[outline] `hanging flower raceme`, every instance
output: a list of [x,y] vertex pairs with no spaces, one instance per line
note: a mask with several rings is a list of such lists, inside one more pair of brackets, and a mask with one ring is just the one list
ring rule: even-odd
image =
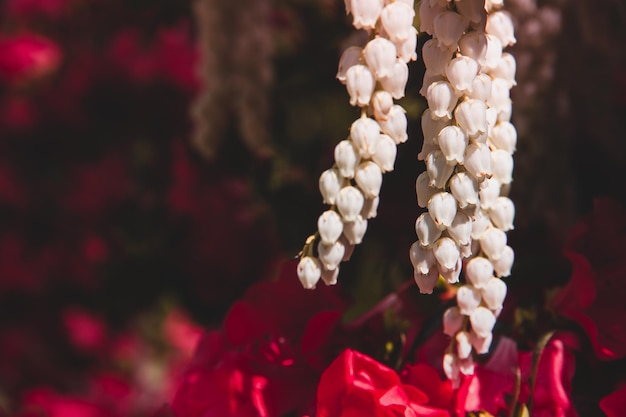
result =
[[354,28],[368,30],[371,39],[363,48],[354,46],[345,50],[340,59],[337,77],[345,86],[350,97],[350,105],[361,107],[361,117],[352,123],[349,137],[338,143],[334,151],[335,165],[320,175],[319,186],[324,202],[331,207],[318,218],[318,232],[307,239],[298,268],[298,276],[304,288],[313,289],[321,278],[326,285],[336,284],[340,263],[350,257],[355,245],[361,242],[367,229],[368,220],[376,216],[383,173],[393,170],[396,157],[396,146],[407,140],[407,121],[404,109],[393,101],[403,97],[408,77],[408,62],[416,59],[417,31],[413,26],[414,13],[413,0],[392,1],[384,0],[346,0],[346,12],[352,14]]
[[418,240],[410,247],[410,257],[415,269],[414,279],[422,293],[431,293],[441,276],[450,284],[458,283],[463,265],[465,280],[456,292],[457,306],[449,308],[444,315],[444,332],[451,337],[450,347],[444,357],[444,372],[457,385],[461,374],[472,375],[474,367],[472,352],[479,354],[486,353],[491,345],[492,331],[506,295],[507,287],[501,278],[509,276],[514,257],[505,232],[513,228],[514,204],[506,195],[512,178],[513,158],[517,137],[515,127],[510,123],[511,109],[510,88],[515,85],[515,58],[502,49],[515,43],[511,18],[506,12],[501,10],[502,2],[478,0],[422,0],[420,7],[420,30],[433,36],[423,45],[423,55],[426,68],[421,94],[426,97],[429,107],[422,116],[424,143],[418,158],[425,161],[426,171],[417,178],[416,187],[418,205],[429,210],[417,219],[415,227]]

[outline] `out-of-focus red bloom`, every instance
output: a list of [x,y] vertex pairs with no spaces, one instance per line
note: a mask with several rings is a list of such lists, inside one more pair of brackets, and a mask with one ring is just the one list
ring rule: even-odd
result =
[[13,84],[31,81],[43,78],[56,70],[60,64],[62,57],[62,53],[60,47],[53,41],[40,35],[32,34],[24,34],[11,37],[6,37],[0,38],[0,78],[9,83]]
[[203,329],[191,321],[187,315],[181,310],[174,310],[167,315],[163,328],[164,337],[171,345],[175,347],[186,357],[191,357],[197,346],[202,335]]
[[[413,385],[403,384],[396,372],[373,359],[356,351],[348,349],[343,352],[323,373],[319,384],[317,398],[317,417],[353,417],[365,415],[375,417],[426,416],[449,417],[449,412],[445,409],[431,406],[427,394]],[[412,369],[413,373],[420,370]],[[431,382],[436,385],[436,380]],[[438,397],[435,401],[442,400]]]
[[572,262],[573,271],[570,281],[554,299],[552,304],[557,312],[581,325],[590,338],[596,354],[600,359],[609,360],[626,357],[626,323],[623,319],[626,315],[626,304],[623,300],[623,295],[626,291],[626,259],[623,255],[623,249],[626,244],[626,210],[618,203],[609,199],[596,199],[594,203],[594,209],[592,213],[584,217],[573,229],[565,249],[565,256]]
[[621,417],[624,415],[626,408],[626,384],[619,389],[601,399],[599,404],[602,411],[609,417]]
[[63,320],[68,337],[71,342],[77,349],[81,351],[94,353],[102,350],[105,346],[108,340],[106,325],[103,320],[91,314],[82,308],[74,307],[66,309],[63,315]]
[[67,9],[67,5],[75,1],[76,0],[7,0],[6,5],[7,12],[10,14],[20,18],[45,17],[52,19],[56,19],[62,16]]
[[80,397],[60,394],[48,388],[42,388],[40,389],[33,389],[26,394],[23,403],[23,407],[25,411],[29,411],[34,415],[45,417],[111,417],[109,412],[93,402]]

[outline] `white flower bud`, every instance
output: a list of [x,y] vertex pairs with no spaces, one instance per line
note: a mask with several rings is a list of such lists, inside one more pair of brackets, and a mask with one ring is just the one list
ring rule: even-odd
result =
[[478,73],[478,63],[474,60],[472,58],[461,55],[448,62],[445,69],[445,74],[453,88],[459,93],[463,93],[471,90],[472,86],[472,82]]
[[459,287],[456,295],[457,303],[459,309],[461,314],[468,316],[472,314],[476,310],[480,304],[481,300],[481,295],[479,290],[474,287],[470,285],[465,285],[460,287]]
[[379,166],[370,160],[359,165],[355,174],[355,181],[365,196],[366,197],[371,198],[378,197],[382,183],[382,172]]
[[484,179],[480,184],[480,192],[479,190],[480,204],[481,208],[485,210],[490,208],[496,200],[500,195],[501,189],[501,184],[495,177]]
[[510,95],[510,88],[507,81],[503,79],[499,78],[494,78],[492,84],[491,95],[488,102],[490,106],[496,108],[499,116],[502,113],[506,113],[511,102]]
[[350,11],[353,15],[353,26],[357,29],[374,29],[379,16],[383,9],[384,1],[382,0],[348,0],[346,9]]
[[487,259],[483,257],[475,257],[466,264],[465,273],[467,280],[476,288],[484,288],[485,286],[493,276],[494,268],[491,262]]
[[345,247],[341,241],[338,240],[331,244],[326,244],[322,241],[320,241],[317,247],[318,251],[318,257],[324,269],[328,270],[332,270],[336,269],[342,260],[345,253]]
[[490,221],[489,217],[483,214],[482,210],[478,210],[472,222],[472,232],[471,236],[474,241],[479,240],[488,229],[492,227],[491,221]]
[[434,33],[434,21],[436,16],[443,12],[447,10],[447,4],[438,4],[431,5],[429,1],[421,1],[419,10],[420,20],[420,32],[425,32],[431,35],[435,34]]
[[480,245],[482,250],[487,256],[491,260],[498,260],[502,255],[506,246],[507,242],[507,238],[505,232],[499,229],[493,227],[486,230],[482,235],[480,239]]
[[503,150],[496,150],[491,152],[491,156],[493,176],[500,182],[503,184],[510,184],[512,181],[513,164],[513,160],[512,156],[507,152]]
[[487,133],[486,106],[483,101],[472,99],[468,99],[461,102],[457,107],[454,113],[457,122],[461,128],[469,137],[473,137],[482,133]]
[[434,119],[431,117],[431,113],[430,109],[426,109],[423,113],[421,119],[422,129],[424,138],[424,142],[429,143],[437,143],[437,138],[441,130],[445,127],[451,125],[452,121],[449,119]]
[[382,90],[377,90],[373,95],[371,100],[372,104],[373,113],[377,121],[386,120],[387,115],[391,109],[393,105],[393,98],[389,92]]
[[432,294],[433,290],[435,287],[439,279],[439,274],[436,268],[432,268],[428,273],[424,274],[415,269],[414,274],[414,279],[419,289],[421,294]]
[[433,268],[435,264],[435,260],[432,249],[422,247],[419,241],[415,241],[411,246],[409,251],[410,259],[415,270],[422,274],[426,274]]
[[373,218],[377,216],[377,210],[380,200],[378,196],[374,198],[367,198],[364,200],[364,204],[360,214],[363,219],[368,219]]
[[428,210],[430,215],[439,229],[443,230],[450,226],[455,217],[457,209],[456,201],[452,194],[445,192],[439,192],[431,197],[428,203]]
[[395,100],[404,97],[406,84],[408,80],[409,71],[406,63],[401,60],[396,60],[389,75],[385,77],[381,77],[380,82],[383,89],[390,92]]
[[396,144],[404,143],[408,139],[407,130],[407,120],[405,112],[402,106],[397,105],[393,105],[387,115],[386,120],[380,120],[379,122],[381,131],[391,137]]
[[470,337],[468,332],[464,331],[459,331],[455,336],[457,350],[457,354],[460,359],[464,359],[468,358],[471,354],[472,350],[472,346],[470,342]]
[[441,235],[441,230],[439,230],[434,222],[431,217],[428,213],[423,213],[417,218],[415,226],[416,233],[418,237],[421,246],[427,247],[431,246]]
[[482,297],[486,305],[493,311],[494,311],[495,315],[499,315],[507,292],[507,287],[505,283],[500,279],[495,277],[490,279],[482,290]]
[[496,277],[506,277],[510,275],[511,271],[514,261],[514,253],[513,249],[509,246],[505,246],[502,252],[500,257],[496,260],[491,260],[494,266]]
[[448,233],[455,241],[459,246],[468,246],[471,242],[472,223],[470,219],[465,213],[457,212],[451,224],[448,228]]
[[448,165],[445,157],[441,151],[436,151],[429,153],[425,161],[426,163],[427,172],[430,178],[429,186],[439,188],[443,188],[454,169],[454,166]]
[[345,222],[355,221],[359,215],[364,203],[364,197],[362,193],[358,188],[352,186],[348,186],[341,189],[336,198],[336,205]]
[[434,73],[427,68],[424,74],[423,79],[422,86],[419,91],[419,94],[426,98],[427,98],[428,94],[428,89],[433,83],[441,81],[445,81],[444,75]]
[[363,50],[363,48],[355,46],[351,46],[344,51],[341,56],[338,67],[338,71],[336,76],[339,81],[345,84],[346,80],[346,74],[348,69],[355,65],[359,64]]
[[466,19],[459,14],[452,11],[447,11],[437,15],[434,20],[433,27],[434,32],[433,35],[438,40],[439,44],[453,50],[457,48],[457,43],[467,27],[468,23]]
[[514,57],[509,53],[503,53],[495,68],[491,69],[490,74],[495,78],[499,78],[504,80],[509,88],[511,88],[517,84],[515,80],[516,68],[516,62]]
[[305,289],[314,289],[321,276],[321,265],[318,259],[308,256],[301,258],[297,267],[297,274],[301,283]]
[[442,237],[435,242],[433,249],[433,254],[439,265],[445,270],[449,271],[455,269],[457,262],[460,258],[460,254],[459,249],[455,242],[451,239],[447,237]]
[[449,83],[444,81],[440,81],[430,84],[427,90],[426,96],[431,113],[431,117],[438,119],[452,119],[452,112],[454,109],[458,100],[457,93]]
[[494,314],[488,309],[484,307],[478,307],[471,313],[470,318],[470,322],[473,330],[477,336],[482,337],[487,337],[492,331],[496,321]]
[[354,221],[344,222],[343,234],[348,240],[350,244],[355,245],[361,243],[367,229],[367,220],[363,219],[359,214]]
[[466,148],[464,159],[464,165],[468,173],[469,173],[479,181],[492,175],[492,166],[491,153],[488,147],[479,143],[470,143]]
[[335,162],[341,176],[345,178],[353,178],[357,167],[360,161],[360,156],[357,149],[356,149],[351,141],[347,140],[343,140],[336,145],[334,152]]
[[513,223],[515,212],[515,207],[512,201],[506,197],[498,197],[492,205],[489,211],[489,215],[493,224],[499,229],[506,231],[512,230],[514,228]]
[[322,268],[321,274],[321,278],[325,285],[329,286],[332,285],[336,285],[339,271],[340,267],[336,267],[335,269],[331,270],[329,270]]
[[380,168],[384,172],[388,172],[393,171],[396,157],[397,155],[397,147],[394,141],[387,135],[381,134],[378,142],[374,150],[374,155],[373,153],[372,159]]
[[477,24],[484,20],[486,16],[486,12],[484,6],[484,0],[463,0],[454,2],[459,13],[467,19],[471,23]]
[[426,161],[426,158],[427,160],[429,154],[436,151],[441,151],[438,145],[428,142],[423,142],[422,144],[422,148],[418,154],[417,157],[418,160],[422,160]]
[[345,235],[342,234],[342,235],[339,240],[340,241],[342,242],[345,248],[344,256],[343,257],[342,261],[349,261],[354,251],[355,247],[355,245],[350,243]]
[[417,54],[416,50],[417,46],[417,36],[418,34],[416,28],[412,27],[406,40],[399,42],[393,42],[396,47],[398,58],[402,59],[406,63],[417,60]]
[[329,245],[335,243],[342,233],[343,227],[343,223],[339,215],[333,210],[326,210],[318,219],[318,230],[320,235],[321,241],[325,244]]
[[485,337],[479,337],[473,330],[470,334],[470,342],[477,354],[484,354],[488,353],[490,347],[492,342],[493,336],[491,332]]
[[491,35],[486,35],[487,41],[487,51],[484,60],[481,64],[482,67],[484,67],[483,72],[485,69],[488,71],[496,67],[502,55],[502,44],[500,40],[496,37]]
[[484,65],[487,52],[487,37],[482,31],[470,31],[463,35],[459,41],[459,48],[462,55],[469,57],[477,61],[480,66]]
[[470,205],[476,205],[478,201],[478,186],[475,180],[464,172],[458,172],[450,180],[450,189],[452,194],[458,202],[460,208],[464,208]]
[[427,172],[422,172],[418,177],[416,181],[416,191],[418,206],[423,208],[427,207],[428,202],[432,196],[440,191],[440,190],[429,185],[430,179]]
[[460,252],[462,257],[465,258],[471,257],[475,253],[473,251],[473,247],[476,242],[472,241],[470,241],[470,243],[466,245],[462,245],[458,248],[460,248]]
[[[498,121],[498,114],[497,109],[493,108],[494,107],[489,107],[486,112],[487,114],[488,136],[491,137],[493,134],[493,129]],[[486,140],[482,140],[481,143],[486,143]],[[480,140],[474,139],[475,141],[479,141]]]
[[458,388],[460,381],[460,376],[459,361],[457,356],[450,353],[446,353],[443,358],[443,369],[446,376],[452,383],[454,389]]
[[364,107],[368,105],[376,84],[374,77],[372,73],[367,66],[361,65],[352,65],[346,72],[346,88],[350,97],[350,104],[353,106],[357,106]]
[[459,257],[453,269],[447,269],[438,264],[438,270],[440,275],[450,284],[455,284],[459,282],[459,278],[462,267],[462,261],[461,257]]
[[413,19],[415,15],[414,9],[407,4],[402,2],[395,2],[389,4],[383,8],[381,15],[381,23],[385,31],[393,42],[404,41],[410,36],[411,29],[413,29]]
[[464,319],[463,315],[460,312],[458,307],[450,307],[444,312],[443,317],[443,333],[449,336],[454,336],[462,328]]
[[428,71],[434,74],[443,74],[448,63],[452,58],[453,52],[445,46],[439,46],[435,39],[431,39],[424,43],[422,50],[422,58]]
[[471,91],[467,93],[467,97],[478,100],[486,102],[491,98],[492,79],[488,74],[479,73],[472,81],[471,87]]
[[493,145],[497,148],[505,151],[511,154],[513,154],[516,149],[517,137],[517,132],[514,126],[509,122],[500,122],[495,125],[493,129],[492,135],[490,139]]
[[382,37],[378,37],[368,42],[369,43],[365,46],[364,53],[365,61],[377,80],[392,75],[394,65],[396,62],[396,49],[394,44],[390,41]]
[[489,14],[487,18],[485,31],[489,34],[497,37],[501,42],[503,47],[515,45],[516,39],[514,35],[514,28],[511,16],[506,12],[502,11],[498,11]]
[[437,142],[449,165],[455,165],[463,163],[465,149],[468,144],[468,140],[462,130],[457,126],[447,126],[442,129],[438,135]]
[[319,188],[323,198],[323,203],[331,205],[335,204],[335,199],[337,194],[341,188],[343,184],[343,180],[336,169],[328,169],[321,174],[319,181]]
[[503,103],[502,102],[502,106],[498,109],[497,120],[499,122],[507,122],[511,120],[512,110],[512,101],[513,100],[509,99]]
[[370,118],[363,116],[352,123],[350,131],[350,137],[353,143],[357,148],[362,158],[370,158],[379,140],[380,134],[380,127],[376,121]]

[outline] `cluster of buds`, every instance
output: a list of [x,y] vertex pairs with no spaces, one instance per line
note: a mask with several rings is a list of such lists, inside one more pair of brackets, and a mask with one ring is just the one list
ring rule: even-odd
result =
[[473,374],[472,352],[486,353],[491,345],[493,327],[501,310],[507,287],[501,278],[509,275],[514,256],[505,232],[513,228],[514,205],[506,195],[512,179],[513,157],[518,134],[510,122],[511,112],[510,90],[515,84],[516,61],[511,54],[503,52],[503,48],[514,44],[513,24],[509,15],[501,10],[502,0],[422,0],[420,7],[420,30],[433,36],[424,44],[422,54],[426,67],[421,94],[426,97],[429,107],[422,116],[424,143],[418,158],[426,163],[426,171],[417,178],[416,185],[418,205],[428,210],[417,219],[415,227],[418,238],[410,250],[415,280],[422,293],[431,293],[441,276],[450,284],[457,284],[464,262],[465,282],[457,291],[457,306],[448,309],[444,316],[444,332],[453,338],[444,359],[444,370],[453,383],[458,383],[461,374]]
[[368,220],[376,216],[383,173],[393,170],[397,151],[396,146],[407,140],[407,121],[404,109],[393,101],[403,97],[408,77],[408,62],[416,59],[417,32],[413,25],[415,14],[413,0],[346,0],[346,12],[352,14],[354,28],[366,30],[370,36],[369,42],[363,47],[354,46],[345,50],[340,59],[337,77],[345,85],[350,97],[350,105],[361,107],[361,116],[351,125],[349,137],[338,144],[334,150],[335,165],[321,174],[319,184],[324,203],[331,207],[318,218],[318,232],[307,239],[297,270],[300,281],[305,288],[313,289],[320,279],[328,286],[336,283],[339,270],[339,264],[350,257],[355,245],[361,242],[366,231]]

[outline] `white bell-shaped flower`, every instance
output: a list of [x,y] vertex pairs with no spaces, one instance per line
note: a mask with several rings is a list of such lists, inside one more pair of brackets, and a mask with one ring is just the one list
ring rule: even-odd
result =
[[339,240],[340,241],[344,244],[345,250],[344,255],[342,261],[347,262],[345,261],[349,261],[354,251],[355,247],[355,245],[350,243],[345,235],[342,234],[342,235]]
[[507,291],[507,287],[503,280],[494,277],[490,279],[487,283],[484,288],[481,289],[482,293],[482,297],[485,303],[495,314],[497,316],[501,310]]
[[404,143],[408,139],[407,130],[407,120],[404,108],[399,105],[393,105],[387,115],[386,120],[380,120],[379,123],[381,131],[391,137],[396,144]]
[[460,208],[464,208],[470,205],[476,205],[478,201],[478,186],[475,180],[464,172],[457,172],[450,180],[450,189],[452,194],[456,199]]
[[388,172],[393,171],[396,157],[397,155],[397,147],[394,141],[387,135],[381,134],[378,142],[374,150],[374,155],[373,153],[372,159],[380,168],[384,172]]
[[468,140],[462,130],[457,126],[447,126],[442,129],[438,135],[437,142],[449,165],[455,165],[463,163],[465,149],[468,144]]
[[493,176],[499,181],[503,184],[510,184],[512,181],[513,163],[513,159],[511,154],[506,151],[500,149],[491,152],[492,168]]
[[322,269],[319,260],[316,258],[307,256],[301,258],[298,264],[297,269],[297,274],[302,285],[306,289],[314,289],[321,276]]
[[360,213],[361,217],[365,219],[375,218],[377,215],[377,211],[380,200],[379,196],[372,198],[366,198],[364,201],[363,207]]
[[359,215],[364,203],[364,197],[362,193],[358,188],[351,186],[346,186],[341,189],[337,196],[336,201],[337,208],[345,222],[355,221]]
[[396,59],[396,49],[394,44],[386,38],[380,37],[376,37],[376,38],[368,42],[364,49],[364,53],[365,61],[377,80],[379,80],[384,77],[391,76]]
[[456,50],[458,42],[468,25],[468,21],[464,17],[457,13],[452,11],[446,11],[439,14],[435,17],[433,25],[434,37],[438,40],[439,44],[444,46],[452,50]]
[[422,144],[422,148],[418,154],[416,159],[426,161],[426,158],[427,160],[429,154],[436,151],[441,151],[438,145],[428,142],[423,142]]
[[448,63],[452,58],[453,52],[445,46],[440,46],[434,38],[424,43],[422,50],[422,58],[427,69],[434,74],[443,74]]
[[336,196],[343,185],[344,180],[341,178],[337,169],[328,169],[321,174],[319,180],[319,188],[325,204],[334,205]]
[[359,215],[358,215],[354,221],[345,222],[344,224],[343,233],[349,242],[349,243],[353,245],[360,244],[366,232],[368,222]]
[[477,354],[484,354],[488,353],[490,347],[493,339],[493,334],[489,333],[486,337],[479,337],[473,330],[470,334],[470,341],[473,347]]
[[415,15],[414,9],[407,4],[402,2],[395,2],[387,5],[382,10],[380,18],[382,26],[391,41],[396,42],[407,40],[410,35],[410,33],[413,28],[413,19]]
[[444,312],[443,317],[443,333],[449,336],[454,336],[462,328],[464,320],[464,316],[460,312],[458,307],[454,306],[449,308]]
[[427,172],[430,178],[429,185],[432,187],[443,188],[454,170],[454,166],[448,165],[445,157],[441,151],[436,151],[429,153],[425,160],[426,164]]
[[457,356],[461,359],[467,359],[471,354],[472,350],[472,346],[470,342],[470,336],[468,332],[464,331],[459,331],[455,336]]
[[487,102],[491,98],[492,78],[488,75],[483,73],[479,73],[472,81],[471,85],[471,89],[466,95],[470,98],[478,100],[483,102]]
[[514,35],[514,26],[511,17],[508,12],[498,11],[489,14],[487,18],[485,30],[488,34],[496,36],[501,42],[503,47],[515,45],[516,39]]
[[328,210],[322,213],[318,219],[318,230],[322,243],[329,245],[334,244],[341,235],[343,230],[343,223],[341,218],[338,213],[333,210]]
[[480,238],[480,245],[482,250],[487,256],[490,260],[494,261],[499,259],[502,255],[505,249],[504,249],[507,244],[507,238],[505,232],[497,228],[493,227],[488,229],[484,232]]
[[438,119],[452,119],[452,112],[454,109],[458,100],[457,94],[452,86],[447,81],[439,81],[431,84],[429,86],[426,93],[426,98],[428,102],[428,105],[431,111],[431,117]]
[[[493,136],[493,129],[498,122],[498,114],[497,109],[490,107],[489,106],[486,112],[487,114],[487,122],[488,130],[487,134],[489,138]],[[486,143],[486,141],[481,141],[481,143]],[[475,139],[475,141],[479,141],[477,140]]]
[[324,269],[328,270],[332,270],[336,269],[341,262],[345,253],[345,247],[341,240],[338,240],[331,244],[324,244],[321,240],[317,247],[318,253],[318,257]]
[[365,196],[369,198],[376,198],[379,194],[382,183],[382,172],[379,166],[375,163],[371,161],[367,161],[360,164],[355,173],[355,181]]
[[359,151],[360,156],[363,158],[370,158],[374,152],[380,136],[380,127],[376,120],[363,116],[352,123],[350,131],[350,138]]
[[347,70],[353,66],[359,64],[363,52],[363,48],[355,46],[352,46],[345,49],[340,58],[338,67],[338,71],[336,76],[339,81],[345,84],[347,75]]
[[403,60],[397,59],[389,75],[380,79],[380,82],[383,89],[390,92],[394,99],[401,99],[405,94],[405,89],[408,78],[409,72],[407,64]]
[[371,102],[374,115],[378,122],[382,120],[386,120],[387,116],[393,105],[393,98],[389,92],[384,90],[378,90],[373,94]]
[[443,230],[450,226],[456,214],[457,208],[457,204],[455,199],[450,193],[444,192],[439,192],[431,197],[428,203],[428,210],[430,215],[439,229]]
[[419,207],[426,208],[431,197],[441,191],[437,188],[429,186],[430,178],[427,172],[423,172],[417,177],[416,184],[416,193],[418,205]]
[[495,68],[490,70],[490,75],[495,78],[499,78],[505,81],[509,88],[511,88],[517,84],[515,80],[516,68],[516,61],[514,57],[509,53],[503,53]]
[[459,48],[462,55],[469,57],[477,61],[480,66],[484,65],[487,52],[487,42],[488,42],[486,34],[480,31],[471,31],[464,34],[459,41]]
[[419,8],[420,22],[420,26],[419,31],[429,33],[427,34],[434,35],[434,21],[436,16],[443,12],[447,10],[447,4],[441,4],[437,3],[432,6],[429,1],[421,1]]
[[498,277],[508,277],[511,273],[511,269],[513,265],[514,261],[514,253],[513,249],[509,246],[505,246],[502,251],[501,256],[497,259],[492,261],[495,271],[495,275]]
[[481,182],[484,178],[492,175],[492,167],[491,152],[487,146],[479,143],[470,143],[466,148],[464,159],[464,165],[468,173]]
[[417,46],[418,34],[417,30],[413,27],[412,27],[406,40],[394,42],[397,52],[397,56],[406,63],[417,60],[417,54],[416,50]]
[[446,376],[452,383],[452,388],[455,389],[459,387],[460,381],[460,374],[459,361],[458,357],[454,354],[450,353],[446,353],[443,358],[443,370]]
[[494,268],[491,262],[487,259],[483,257],[475,257],[466,264],[465,271],[465,275],[469,282],[476,288],[484,288],[494,274]]
[[350,96],[350,105],[355,106],[364,107],[368,105],[371,99],[371,96],[375,88],[376,82],[372,73],[368,67],[364,65],[354,65],[346,70],[346,87],[347,91]]
[[472,223],[469,217],[465,214],[461,212],[457,212],[451,224],[448,228],[448,233],[453,240],[460,246],[464,246],[469,245],[471,241]]
[[467,316],[471,315],[479,306],[481,302],[481,296],[480,291],[471,285],[464,285],[460,287],[459,286],[456,296],[457,303],[460,313]]
[[477,336],[482,337],[488,337],[489,334],[491,334],[496,321],[496,318],[492,312],[488,309],[484,307],[478,307],[471,313],[470,318],[470,322],[473,330]]
[[483,210],[478,210],[475,215],[472,221],[472,232],[471,236],[474,242],[480,240],[483,235],[489,228],[494,227],[491,223],[490,218],[481,211]]
[[495,125],[493,129],[492,135],[490,139],[492,144],[497,148],[505,151],[511,154],[513,154],[516,149],[517,137],[517,132],[514,126],[509,122],[500,122]]
[[453,88],[460,94],[471,91],[472,87],[472,82],[478,73],[478,63],[473,59],[466,56],[460,55],[446,63],[445,74]]
[[515,207],[511,199],[507,197],[498,197],[492,205],[489,211],[489,215],[493,224],[498,228],[504,231],[508,231],[514,229],[513,223],[515,212]]
[[463,16],[470,22],[474,24],[477,24],[484,20],[486,16],[486,12],[484,6],[484,0],[463,0],[454,2],[459,13]]
[[445,270],[449,271],[455,269],[457,263],[460,258],[460,252],[458,247],[454,241],[450,238],[446,237],[440,237],[435,243],[433,249],[433,254],[439,265]]
[[334,152],[335,162],[340,175],[345,178],[353,178],[355,173],[356,168],[360,162],[360,156],[358,151],[350,140],[343,140],[336,145]]
[[436,268],[432,268],[428,273],[424,274],[416,270],[414,272],[414,279],[418,287],[421,294],[432,294],[433,291],[439,279],[439,274]]
[[353,16],[353,26],[357,29],[374,29],[377,21],[383,8],[384,0],[348,0],[346,3],[346,8]]
[[486,35],[487,41],[487,51],[484,60],[481,65],[483,71],[487,70],[488,71],[496,67],[497,66],[502,55],[502,44],[500,40],[496,37],[492,35]]
[[506,80],[498,78],[494,78],[492,84],[491,95],[488,102],[489,105],[497,110],[498,114],[507,112],[511,102],[510,95],[510,88]]
[[492,207],[493,204],[500,195],[501,189],[501,184],[495,177],[484,179],[480,184],[479,189],[480,205],[483,210],[486,210]]
[[332,270],[327,270],[329,269],[322,268],[321,274],[321,278],[325,285],[329,286],[331,285],[335,285],[337,284],[337,280],[340,268],[337,266],[336,268]]
[[439,264],[437,265],[439,273],[449,284],[455,284],[459,282],[459,278],[462,267],[462,261],[461,257],[459,257],[453,269],[447,269]]
[[[487,11],[491,11],[499,9],[503,7],[504,0],[485,0],[485,8]],[[529,7],[535,7],[535,5],[529,3]]]
[[512,112],[512,100],[510,99],[508,100],[501,104],[503,105],[498,109],[497,120],[499,122],[504,122],[509,121],[511,120]]
[[425,247],[430,247],[441,235],[441,230],[439,230],[434,222],[431,217],[426,213],[422,213],[417,219],[415,224],[415,228],[420,244]]
[[419,91],[419,94],[426,98],[427,98],[428,94],[428,89],[432,83],[441,81],[445,81],[445,77],[441,74],[437,74],[431,71],[426,68],[423,78],[422,86]]
[[422,114],[421,120],[422,130],[424,138],[424,142],[431,143],[437,143],[437,138],[441,130],[445,127],[451,125],[452,120],[448,119],[434,119],[431,117],[431,113],[430,109],[426,109]]
[[487,132],[487,116],[486,112],[487,108],[483,101],[472,99],[462,100],[454,112],[455,118],[461,128],[470,138]]
[[423,274],[427,274],[435,265],[435,260],[432,249],[422,247],[419,241],[415,241],[411,246],[409,251],[410,259],[415,270]]

